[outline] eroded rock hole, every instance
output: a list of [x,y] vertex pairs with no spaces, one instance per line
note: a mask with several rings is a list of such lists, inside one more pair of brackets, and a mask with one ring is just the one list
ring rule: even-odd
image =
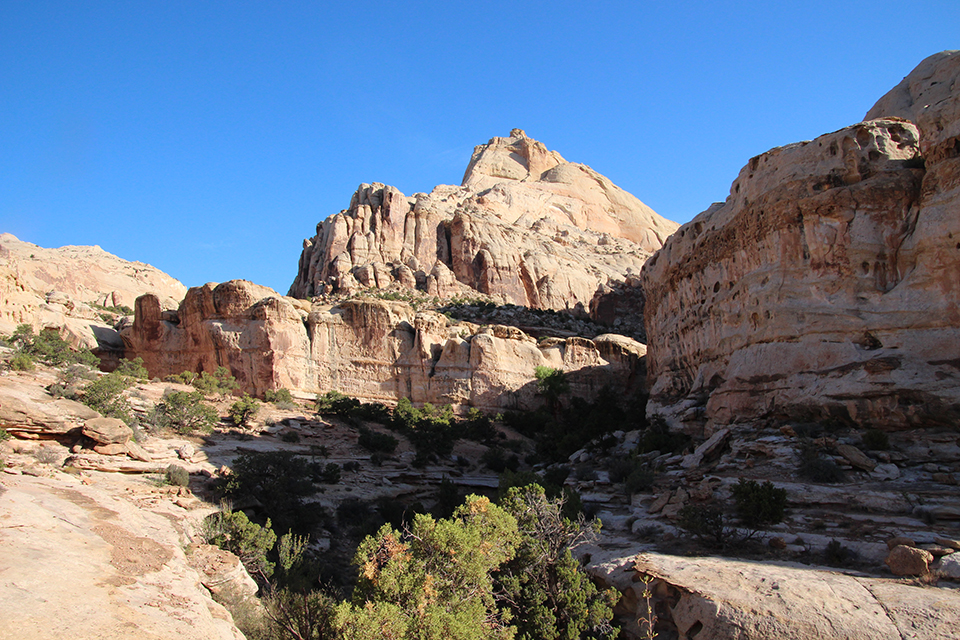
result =
[[686,635],[691,640],[695,640],[704,627],[703,622],[697,621],[689,628]]
[[[720,289],[720,283],[718,282],[714,284],[713,291],[714,293],[718,293]],[[957,246],[960,247],[960,245]]]

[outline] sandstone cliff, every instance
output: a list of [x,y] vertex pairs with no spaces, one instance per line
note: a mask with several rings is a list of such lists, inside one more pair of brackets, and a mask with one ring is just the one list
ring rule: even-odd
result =
[[50,249],[21,241],[11,234],[3,232],[0,236],[0,333],[9,334],[20,324],[30,324],[35,331],[49,328],[55,329],[74,346],[105,350],[122,349],[122,343],[111,325],[101,314],[105,314],[103,307],[132,307],[137,297],[150,291],[165,299],[181,300],[187,289],[183,284],[152,266],[138,262],[128,262],[104,251],[98,246],[68,246]]
[[867,114],[868,120],[813,140],[775,149],[752,159],[733,184],[730,196],[684,225],[646,265],[641,276],[645,289],[652,413],[663,413],[688,429],[767,416],[821,419],[826,417],[889,428],[904,428],[922,423],[955,423],[960,413],[960,199],[960,52],[947,52],[930,57]]
[[229,367],[244,390],[260,396],[266,390],[284,387],[314,393],[333,389],[361,399],[391,402],[406,396],[414,401],[471,406],[493,411],[538,406],[533,373],[539,364],[570,371],[571,394],[591,398],[602,385],[610,384],[622,392],[637,390],[644,384],[643,345],[623,336],[603,335],[591,340],[579,338],[536,340],[516,328],[454,323],[436,312],[416,312],[408,303],[353,299],[338,306],[313,304],[283,296],[243,280],[191,288],[177,310],[164,310],[157,297],[149,294],[137,300],[135,321],[121,331],[130,358],[141,356],[152,376],[164,376],[185,371],[212,371],[221,365]]
[[567,162],[559,155],[515,128],[507,138],[496,137],[475,150],[460,187],[440,185],[430,193],[407,197],[391,186],[362,184],[354,195],[349,208],[318,224],[316,237],[305,241],[298,272],[289,295],[303,298],[335,292],[352,293],[367,286],[383,289],[395,286],[416,288],[438,297],[483,293],[497,300],[535,308],[589,312],[615,286],[638,272],[644,261],[678,226],[660,217],[646,205],[585,165]]

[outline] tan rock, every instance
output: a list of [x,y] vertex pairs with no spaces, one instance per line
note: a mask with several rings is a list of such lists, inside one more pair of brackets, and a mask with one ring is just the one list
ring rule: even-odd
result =
[[0,333],[10,334],[18,324],[28,324],[37,332],[44,329],[55,329],[73,346],[116,351],[123,346],[111,323],[105,322],[93,305],[133,307],[136,297],[152,291],[164,299],[181,299],[187,288],[175,279],[147,264],[126,261],[104,251],[100,247],[72,246],[49,249],[21,241],[11,234],[3,232],[0,236]]
[[12,434],[22,436],[26,435],[55,438],[67,438],[79,435],[84,421],[101,417],[98,413],[81,403],[63,398],[55,399],[48,393],[36,385],[13,377],[0,377],[0,426]]
[[[960,388],[954,382],[960,351],[960,260],[956,245],[960,232],[960,161],[953,152],[960,113],[956,89],[960,57],[951,53],[928,58],[893,94],[901,96],[881,101],[869,116],[897,116],[863,122],[809,141],[774,149],[751,160],[734,183],[726,203],[715,205],[681,228],[644,267],[645,315],[650,347],[648,370],[653,384],[648,412],[663,414],[674,426],[694,429],[763,417],[788,415],[795,419],[841,418],[857,424],[879,424],[889,428],[907,428],[921,423],[952,424],[960,417]],[[918,86],[948,97],[938,102],[919,100]],[[923,106],[920,128],[900,118]],[[914,102],[901,100],[906,85]],[[888,106],[911,103],[901,112]]]
[[99,417],[85,421],[82,431],[83,435],[88,437],[102,445],[106,445],[119,444],[124,445],[132,438],[133,433],[130,427],[126,425],[123,421],[116,418],[109,418]]
[[940,537],[934,539],[935,543],[955,550],[956,551],[960,551],[960,540],[953,539]]
[[608,285],[623,284],[677,227],[585,165],[570,163],[516,129],[509,138],[495,138],[476,148],[461,187],[440,185],[430,193],[406,197],[394,188],[377,183],[359,186],[349,208],[317,225],[317,236],[305,241],[298,272],[289,295],[303,298],[333,292],[354,292],[360,287],[414,287],[439,297],[482,293],[499,300],[536,308],[566,309],[609,316],[612,299],[602,303],[604,296],[622,293]]
[[913,539],[901,536],[897,536],[887,540],[886,544],[889,550],[891,550],[898,546],[916,547],[916,544]]
[[837,452],[853,466],[859,469],[870,472],[874,470],[877,466],[876,462],[870,458],[856,447],[848,444],[838,444],[836,447]]
[[933,555],[928,551],[904,545],[898,545],[892,549],[884,562],[896,576],[919,576],[929,573],[929,565],[934,559]]
[[415,311],[406,303],[375,300],[351,300],[336,306],[316,304],[308,314],[271,290],[239,280],[191,289],[181,305],[175,322],[163,320],[158,301],[152,295],[138,299],[136,321],[123,332],[129,357],[141,356],[152,376],[163,377],[183,371],[212,371],[222,364],[230,369],[243,390],[258,395],[269,389],[284,388],[313,394],[334,390],[368,401],[393,402],[405,396],[417,403],[451,404],[495,411],[511,408],[535,408],[541,404],[533,377],[537,365],[568,371],[572,396],[593,397],[605,384],[628,394],[644,383],[644,345],[623,336],[602,335],[594,341],[578,338],[537,341],[515,327],[490,326],[479,329],[466,323],[452,324],[443,314]]

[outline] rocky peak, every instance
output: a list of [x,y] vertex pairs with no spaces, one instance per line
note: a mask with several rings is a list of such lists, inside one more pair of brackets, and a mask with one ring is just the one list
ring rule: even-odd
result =
[[494,137],[487,144],[476,146],[461,185],[479,191],[490,187],[505,179],[522,181],[539,180],[546,171],[566,161],[559,153],[547,149],[545,145],[528,137],[522,129],[513,129],[508,137]]

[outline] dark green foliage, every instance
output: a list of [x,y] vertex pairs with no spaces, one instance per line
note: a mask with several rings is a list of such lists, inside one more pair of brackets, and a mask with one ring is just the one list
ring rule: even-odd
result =
[[257,503],[267,517],[275,523],[278,529],[304,533],[310,533],[316,524],[322,520],[324,515],[320,507],[304,503],[303,499],[317,492],[313,482],[313,465],[304,458],[285,451],[261,452],[244,452],[237,456],[232,466],[232,473],[221,480],[218,487],[220,494],[238,503]]
[[272,530],[269,518],[263,527],[250,521],[244,512],[225,509],[207,517],[204,523],[204,529],[206,541],[238,556],[248,571],[266,578],[273,573],[274,564],[267,560],[267,553],[273,548],[276,541],[276,535]]
[[360,432],[358,440],[358,444],[365,449],[372,452],[381,452],[389,454],[394,452],[399,443],[397,439],[391,435],[373,431],[363,428]]
[[678,526],[694,536],[700,541],[715,547],[722,548],[735,539],[738,533],[736,529],[729,526],[726,517],[721,509],[713,505],[702,505],[686,504],[679,512]]
[[185,487],[189,486],[190,476],[189,472],[184,467],[174,464],[170,464],[167,468],[165,474],[166,482],[171,485]]
[[613,615],[612,607],[616,600],[615,591],[599,592],[570,552],[578,544],[592,539],[595,528],[586,527],[583,520],[572,521],[563,516],[562,500],[549,500],[539,485],[510,488],[501,506],[516,519],[520,538],[515,557],[504,564],[496,575],[501,604],[511,612],[519,640],[553,640],[559,638],[590,638],[611,640],[617,636],[618,630],[610,625]]
[[[324,640],[337,638],[334,626],[335,599],[322,590],[300,590],[281,588],[272,591],[264,598],[263,602],[267,616],[270,620],[270,636],[262,640]],[[249,640],[255,640],[248,634]]]
[[518,456],[515,454],[508,455],[506,451],[498,446],[490,447],[481,457],[479,461],[491,470],[497,473],[501,473],[507,470],[515,473],[518,469],[520,464]]
[[27,353],[18,353],[10,360],[9,365],[10,369],[17,371],[32,371],[36,368],[33,360]]
[[560,397],[568,393],[570,388],[569,382],[565,374],[561,369],[557,369],[544,366],[537,366],[534,373],[537,381],[537,388],[539,393],[543,396],[546,401],[548,409],[555,411],[559,409]]
[[799,470],[802,476],[812,481],[824,483],[837,483],[842,482],[846,479],[845,474],[835,461],[822,455],[818,447],[811,441],[802,441],[800,448],[800,463]]
[[422,640],[460,640],[510,637],[509,630],[496,605],[492,575],[500,565],[512,557],[519,538],[515,519],[484,498],[470,496],[451,518],[438,520],[426,515],[416,515],[408,532],[401,533],[386,525],[374,537],[369,537],[360,545],[354,560],[360,574],[351,603],[342,603],[337,609],[336,624],[344,639],[368,640],[372,638],[416,638]]
[[133,417],[131,407],[122,392],[133,384],[133,378],[114,372],[100,377],[82,388],[82,402],[105,417],[119,418],[129,425],[133,422]]
[[408,398],[401,398],[394,409],[388,426],[406,436],[416,449],[417,455],[413,465],[422,466],[439,456],[450,456],[458,436],[457,421],[449,405],[435,407],[429,403],[424,404],[422,409],[416,409]]
[[767,525],[777,524],[783,521],[787,502],[787,493],[786,489],[775,487],[771,482],[766,481],[761,484],[754,480],[747,480],[741,477],[732,490],[738,515],[743,524],[751,528],[757,528]]
[[649,490],[653,485],[655,481],[655,474],[650,468],[645,465],[637,465],[624,480],[624,488],[628,494],[634,494]]
[[430,513],[436,518],[448,518],[452,516],[456,508],[462,502],[457,485],[448,478],[443,478],[438,489],[436,504]]
[[119,375],[128,377],[134,380],[146,380],[150,377],[147,370],[143,365],[143,360],[140,356],[133,360],[121,359],[117,368],[114,372]]
[[225,395],[240,387],[229,369],[223,366],[220,366],[211,374],[205,371],[195,378],[190,382],[196,389],[205,395]]
[[2,428],[0,428],[0,442],[7,440],[9,440],[11,437],[9,433],[6,429]]
[[329,463],[322,465],[316,463],[311,465],[311,473],[314,481],[323,484],[336,484],[340,481],[342,473],[341,467],[335,463]]
[[166,429],[170,429],[182,435],[187,435],[197,432],[205,433],[210,431],[220,420],[214,408],[205,403],[203,394],[199,391],[189,392],[168,390],[161,401],[157,406],[156,416],[157,426]]
[[653,416],[650,420],[647,428],[643,433],[639,447],[639,453],[648,453],[654,451],[659,451],[663,454],[670,453],[680,453],[690,442],[690,437],[680,432],[671,432],[665,421],[660,416]]
[[294,431],[287,431],[282,434],[281,440],[288,443],[296,443],[300,441],[300,436],[298,432]]
[[32,361],[37,361],[55,367],[76,363],[83,364],[93,367],[99,366],[99,359],[88,350],[73,351],[55,330],[44,330],[35,336],[30,325],[22,324],[16,328],[11,340],[17,347],[19,354],[25,355]]
[[[499,478],[497,499],[500,501],[504,500],[512,488],[521,488],[536,485],[544,489],[546,497],[551,500],[562,500],[563,506],[563,515],[570,520],[578,520],[583,512],[583,505],[581,497],[575,489],[561,485],[569,472],[568,468],[562,468],[562,473],[548,471],[546,478],[532,471],[513,472],[507,469]],[[560,482],[552,482],[557,478]]]
[[857,560],[858,556],[855,551],[845,546],[839,540],[833,539],[826,545],[824,552],[824,561],[828,566],[841,567],[847,566]]
[[878,429],[873,428],[866,431],[862,436],[862,444],[867,450],[882,451],[887,450],[891,447],[887,433]]
[[316,407],[316,411],[321,415],[336,415],[342,417],[349,416],[351,411],[361,405],[360,401],[345,395],[337,391],[332,390],[317,398]]
[[174,374],[166,377],[164,380],[168,382],[187,384],[192,384],[198,377],[196,373],[189,371],[184,371],[179,374]]
[[228,410],[228,414],[230,418],[237,426],[244,427],[248,425],[256,416],[260,408],[260,402],[245,393],[240,399],[234,402]]
[[264,394],[264,400],[269,403],[280,404],[293,404],[294,400],[290,390],[285,388],[281,388],[277,390],[266,390]]
[[491,419],[474,406],[468,412],[461,424],[462,433],[464,438],[481,443],[488,444],[496,441],[498,434],[497,430],[493,426]]

